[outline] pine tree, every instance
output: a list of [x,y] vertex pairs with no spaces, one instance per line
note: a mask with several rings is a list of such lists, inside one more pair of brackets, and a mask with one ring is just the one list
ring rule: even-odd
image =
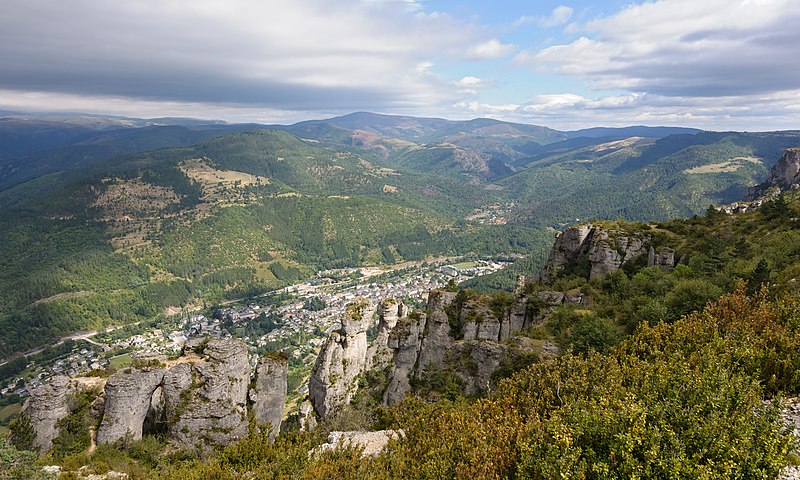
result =
[[767,284],[770,279],[771,270],[768,263],[765,259],[761,259],[749,277],[748,281],[747,292],[749,294],[753,294],[759,291],[762,285]]
[[30,418],[27,414],[22,413],[11,421],[9,425],[10,433],[9,441],[19,450],[27,450],[34,451],[35,449],[34,442],[36,437],[36,433],[32,425]]

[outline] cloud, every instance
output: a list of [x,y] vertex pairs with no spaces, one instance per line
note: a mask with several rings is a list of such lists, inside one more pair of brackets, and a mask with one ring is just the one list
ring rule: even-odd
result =
[[544,28],[550,28],[566,24],[572,17],[574,10],[570,7],[564,5],[555,7],[549,16],[523,16],[518,18],[513,24],[517,26],[528,24],[535,24]]
[[518,63],[586,80],[591,88],[602,90],[614,89],[665,96],[712,97],[744,96],[800,89],[800,70],[793,65],[797,47],[800,43],[800,29],[795,28],[800,20],[800,2],[792,0],[660,0],[627,7],[615,15],[592,20],[578,28],[585,34],[573,42],[536,51],[528,50],[520,52],[515,58]]
[[513,44],[503,44],[497,39],[492,39],[473,46],[467,52],[466,58],[476,60],[491,59],[495,59],[507,56],[516,51],[517,46]]
[[0,85],[6,99],[15,92],[32,92],[114,99],[127,98],[142,102],[175,102],[188,105],[212,104],[254,106],[278,110],[332,111],[337,110],[389,110],[448,105],[461,96],[450,82],[421,67],[437,61],[462,58],[466,45],[484,45],[480,53],[490,56],[509,47],[489,40],[485,29],[442,13],[421,11],[416,0],[352,0],[337,2],[322,0],[231,0],[223,1],[139,0],[132,2],[108,2],[101,0],[6,0],[0,20]]
[[477,77],[471,76],[465,76],[460,80],[453,82],[454,85],[461,88],[483,88],[492,86],[495,82],[482,79]]
[[678,97],[641,93],[628,93],[590,98],[571,93],[535,95],[530,102],[515,104],[493,104],[476,101],[466,101],[455,104],[454,109],[466,117],[481,116],[542,125],[565,130],[597,126],[625,126],[634,124],[687,126],[712,130],[734,129],[752,131],[776,130],[794,128],[800,123],[800,90],[767,95],[716,97]]

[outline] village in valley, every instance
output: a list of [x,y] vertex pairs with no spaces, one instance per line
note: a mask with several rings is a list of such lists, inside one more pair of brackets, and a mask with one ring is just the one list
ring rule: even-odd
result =
[[498,271],[510,263],[491,260],[468,260],[452,263],[455,259],[444,258],[423,262],[410,262],[386,268],[368,267],[321,271],[315,278],[257,297],[206,308],[186,307],[178,315],[162,316],[149,322],[111,328],[101,332],[87,332],[66,337],[59,344],[29,356],[25,371],[10,378],[0,379],[0,402],[7,403],[24,400],[30,390],[46,382],[55,375],[82,376],[103,376],[138,361],[170,358],[178,355],[189,338],[207,336],[240,338],[250,346],[252,352],[283,351],[290,360],[290,374],[297,394],[305,393],[302,381],[313,366],[314,360],[327,335],[338,326],[338,322],[346,307],[357,299],[366,299],[375,303],[385,298],[399,298],[411,307],[424,308],[430,290]]

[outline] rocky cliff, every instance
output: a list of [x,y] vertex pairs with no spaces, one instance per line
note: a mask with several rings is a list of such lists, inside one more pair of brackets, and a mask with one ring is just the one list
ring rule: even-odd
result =
[[203,360],[190,364],[184,363],[169,369],[164,376],[163,386],[168,429],[168,435],[173,442],[186,447],[200,447],[229,444],[243,437],[247,432],[248,421],[247,408],[248,389],[251,371],[247,346],[240,341],[232,339],[213,339],[206,344],[195,346],[196,351],[203,356]]
[[[197,339],[187,343],[183,355],[169,369],[162,366],[127,368],[110,376],[106,383],[99,412],[102,417],[96,436],[97,444],[109,444],[125,438],[135,440],[152,431],[165,431],[171,442],[179,448],[195,448],[203,450],[211,446],[227,445],[238,440],[247,433],[251,413],[257,424],[271,426],[271,437],[277,433],[282,419],[287,385],[288,364],[285,358],[273,357],[259,359],[253,372],[247,345],[236,339]],[[36,442],[42,452],[48,450],[58,434],[56,422],[70,413],[69,398],[75,390],[74,383],[65,377],[55,377],[51,382],[32,391],[26,410],[37,433]]]
[[283,416],[286,397],[287,393],[288,363],[286,359],[281,357],[262,357],[257,363],[254,387],[249,392],[254,418],[259,425],[270,425],[271,429],[270,435],[272,439],[278,433]]
[[[766,182],[749,188],[745,200],[747,202],[753,202],[758,204],[752,206],[759,206],[763,201],[762,197],[774,191],[774,194],[794,188],[800,183],[800,148],[791,148],[785,150],[779,160],[771,169],[768,175]],[[726,207],[721,207],[726,211],[746,211],[748,207],[753,207],[745,203],[739,202]]]
[[773,167],[768,174],[767,183],[770,185],[779,187],[785,189],[800,183],[800,148],[793,148],[791,149],[786,149],[778,162]]
[[29,397],[22,409],[29,417],[36,434],[35,444],[38,448],[40,453],[45,453],[52,448],[54,439],[58,436],[58,421],[67,416],[70,412],[68,400],[69,396],[76,389],[69,378],[64,376],[57,376],[52,378],[50,382],[32,390]]
[[357,388],[357,377],[365,369],[367,357],[367,329],[375,310],[375,306],[364,300],[348,306],[345,315],[340,319],[341,324],[340,328],[332,332],[323,346],[313,368],[309,382],[309,398],[317,414],[324,419],[332,412],[349,403]]
[[541,282],[550,284],[560,272],[571,270],[575,273],[584,274],[591,278],[607,274],[620,268],[626,264],[647,255],[649,265],[657,265],[665,269],[672,269],[675,263],[674,251],[663,246],[656,251],[652,243],[652,236],[646,233],[623,231],[590,224],[585,224],[568,228],[557,236],[541,275]]

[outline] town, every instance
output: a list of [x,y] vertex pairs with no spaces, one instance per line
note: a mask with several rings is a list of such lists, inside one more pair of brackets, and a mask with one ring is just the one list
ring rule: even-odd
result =
[[28,363],[23,373],[4,380],[0,392],[0,403],[25,399],[29,390],[46,382],[54,375],[87,376],[102,376],[136,362],[177,356],[188,339],[197,336],[236,337],[245,341],[254,353],[269,351],[283,351],[290,359],[290,369],[296,369],[294,387],[303,394],[301,381],[310,370],[318,352],[328,334],[338,326],[337,322],[347,305],[360,298],[376,302],[388,297],[400,299],[412,307],[423,308],[430,290],[498,271],[510,263],[501,261],[475,260],[447,263],[455,259],[437,259],[424,262],[409,262],[387,268],[367,267],[322,271],[314,278],[264,295],[209,309],[187,308],[177,315],[160,317],[149,322],[70,336],[68,342],[55,349],[57,354],[46,361]]

